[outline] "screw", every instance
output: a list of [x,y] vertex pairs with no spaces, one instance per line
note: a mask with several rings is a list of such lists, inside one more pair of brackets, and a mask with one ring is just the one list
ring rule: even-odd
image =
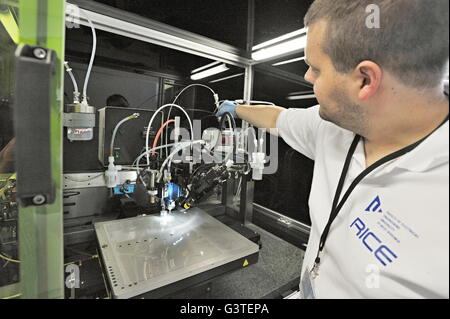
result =
[[33,51],[34,56],[39,59],[43,59],[47,56],[47,52],[43,49],[41,48],[35,48]]
[[37,195],[33,197],[32,202],[36,205],[42,205],[46,200],[44,195]]

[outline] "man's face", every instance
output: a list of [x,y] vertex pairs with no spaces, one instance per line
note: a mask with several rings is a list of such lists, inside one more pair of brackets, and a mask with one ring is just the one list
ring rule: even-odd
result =
[[314,85],[314,91],[320,105],[319,114],[324,120],[329,121],[343,128],[354,131],[360,129],[363,121],[363,116],[361,107],[356,103],[352,101],[349,88],[351,87],[350,82],[351,80],[350,75],[343,74],[337,72],[329,56],[322,51],[322,44],[325,38],[326,26],[326,21],[320,20],[312,25],[308,30],[307,45],[305,51],[305,62],[309,65],[309,69],[305,75],[305,79],[309,82]]

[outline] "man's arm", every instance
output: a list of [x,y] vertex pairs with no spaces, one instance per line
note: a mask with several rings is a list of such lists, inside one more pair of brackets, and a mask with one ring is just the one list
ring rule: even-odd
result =
[[237,105],[234,102],[226,101],[223,106],[220,110],[217,115],[220,116],[225,112],[231,113],[234,117],[238,117],[256,127],[261,128],[265,128],[272,134],[278,135],[276,129],[276,123],[279,116],[281,112],[286,109],[281,107],[276,106],[266,105]]
[[286,109],[281,107],[276,106],[260,105],[253,106],[245,105],[237,105],[236,112],[239,117],[240,118],[259,128],[265,128],[269,130],[272,134],[274,133],[276,134],[275,130],[270,130],[276,128],[276,122],[281,112]]
[[235,102],[229,101],[224,101],[216,114],[219,117],[226,113],[230,113],[234,118],[238,117],[259,128],[264,128],[273,135],[281,136],[286,143],[298,151],[311,159],[315,159],[315,148],[319,127],[323,121],[319,115],[319,105],[306,109],[286,109],[278,106],[258,105],[253,106],[245,105],[239,105]]

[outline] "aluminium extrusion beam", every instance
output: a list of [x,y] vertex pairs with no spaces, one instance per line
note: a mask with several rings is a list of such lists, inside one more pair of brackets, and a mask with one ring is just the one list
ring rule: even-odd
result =
[[312,227],[299,221],[277,212],[261,205],[254,203],[253,205],[256,211],[257,211],[271,218],[278,223],[285,226],[286,227],[294,228],[301,232],[309,235],[311,228]]
[[[254,185],[254,181],[246,175],[241,178],[242,187],[241,185],[239,212],[238,219],[245,225],[252,222],[253,212]],[[247,34],[247,45],[246,47],[248,54],[251,54],[252,48],[254,44],[255,16],[255,0],[248,0]],[[244,88],[243,97],[245,101],[250,102],[253,96],[254,80],[254,65],[248,65],[245,69]],[[245,138],[245,134],[241,134],[241,139],[240,143],[244,150],[246,150],[248,142]],[[248,122],[242,120],[242,132],[246,132],[249,126]]]
[[278,78],[294,83],[302,85],[306,87],[311,88],[313,87],[313,85],[305,80],[304,77],[276,68],[272,66],[264,65],[260,64],[255,66],[255,71],[270,75],[274,77]]
[[[90,1],[82,0],[71,0],[70,4],[77,6],[81,9],[79,18],[69,16],[65,18],[72,22],[87,26],[90,26],[85,16],[86,14],[91,19],[96,29],[101,30],[139,40],[199,56],[237,66],[242,67],[252,64],[252,59],[245,57],[244,51],[230,45],[225,44],[221,42],[167,25],[141,16],[108,6]],[[78,11],[67,5],[66,10],[66,14],[73,14]]]
[[[254,35],[255,25],[254,21],[255,17],[255,0],[248,0],[248,6],[247,29],[247,46],[246,44],[247,53],[250,54],[254,43]],[[244,82],[244,87],[243,98],[244,102],[248,102],[252,100],[253,95],[254,83],[254,69],[253,65],[248,65],[245,67]],[[247,142],[245,138],[245,134],[241,134],[241,139],[240,144],[243,149],[247,149]],[[245,132],[249,126],[248,122],[242,120],[242,131]]]
[[[90,26],[87,20],[83,15],[83,13],[88,15],[97,29],[142,41],[166,47],[191,54],[245,68],[252,66],[258,71],[266,73],[289,81],[295,83],[313,87],[300,76],[262,64],[271,60],[255,61],[250,58],[251,53],[221,42],[159,22],[128,12],[95,2],[83,0],[70,0],[70,3],[83,9],[80,13],[80,18],[72,21],[70,16],[65,18],[73,23],[78,23],[85,26]],[[66,6],[66,14],[73,14],[74,12],[70,6]],[[249,33],[255,29],[249,24]],[[253,42],[253,37],[248,38]],[[250,13],[249,18],[254,17]]]

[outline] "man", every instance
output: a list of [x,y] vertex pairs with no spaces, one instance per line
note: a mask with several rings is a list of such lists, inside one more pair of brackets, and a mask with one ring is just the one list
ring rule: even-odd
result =
[[[305,61],[310,66],[304,78],[314,85],[314,91],[320,105],[307,109],[284,109],[280,107],[235,105],[229,102],[224,103],[217,115],[229,112],[258,127],[271,128],[271,132],[277,133],[292,147],[315,161],[314,175],[309,203],[312,224],[310,236],[303,264],[300,293],[305,298],[449,298],[449,147],[448,100],[442,92],[442,82],[448,60],[448,0],[315,0],[304,19],[308,34]],[[379,11],[379,28],[368,27],[367,20],[374,4]]]
[[123,96],[119,94],[114,94],[110,96],[109,96],[106,101],[106,106],[127,107],[129,107],[130,106],[128,100]]
[[15,172],[14,171],[14,158],[15,142],[15,138],[14,138],[2,149],[0,149],[0,174],[11,173]]

